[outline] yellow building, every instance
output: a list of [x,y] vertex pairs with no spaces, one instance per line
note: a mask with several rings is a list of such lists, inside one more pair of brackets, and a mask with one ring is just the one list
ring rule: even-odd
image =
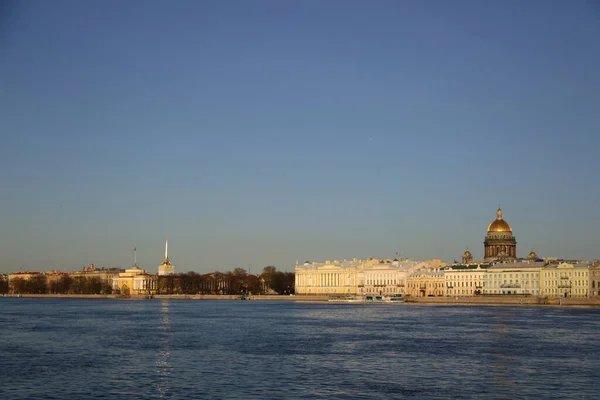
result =
[[[407,280],[409,274],[416,270],[425,268],[433,270],[438,269],[428,262],[422,262],[409,260],[373,259],[360,260],[356,258],[352,260],[317,262],[306,262],[302,265],[296,265],[295,272],[295,294],[300,295],[383,295],[406,294]],[[431,260],[436,265],[446,265],[439,260]]]
[[596,260],[591,263],[589,270],[589,274],[590,278],[589,289],[590,296],[600,296],[600,260]]
[[366,265],[377,263],[378,260],[363,261],[363,260],[354,259],[341,261],[335,260],[332,262],[328,260],[324,263],[310,262],[305,262],[302,266],[297,265],[295,269],[295,293],[298,295],[321,295],[325,294],[336,295],[353,295],[357,294],[358,286],[358,271]]
[[37,271],[19,271],[21,272],[16,272],[8,275],[9,293],[20,292],[24,282],[31,280],[32,278],[36,278],[43,277],[45,280],[45,274],[41,272]]
[[125,270],[125,272],[119,273],[119,276],[113,278],[113,290],[122,295],[149,295],[156,294],[158,283],[158,279],[156,275],[149,274],[148,272],[139,268],[135,263],[134,266],[130,269]]
[[437,296],[445,296],[445,276],[444,272],[436,269],[420,269],[422,270],[417,270],[408,276],[407,283],[407,294],[414,297]]
[[586,297],[590,295],[589,286],[589,264],[585,263],[581,264],[576,264],[565,262],[561,262],[557,264],[549,264],[542,269],[541,278],[541,295],[551,297]]

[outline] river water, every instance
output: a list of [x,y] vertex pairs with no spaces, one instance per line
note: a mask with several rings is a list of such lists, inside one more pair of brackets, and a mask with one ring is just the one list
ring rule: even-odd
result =
[[591,399],[600,397],[600,309],[528,306],[425,306],[402,304],[339,304],[251,301],[113,300],[0,298],[0,399],[257,399],[383,399],[402,398]]

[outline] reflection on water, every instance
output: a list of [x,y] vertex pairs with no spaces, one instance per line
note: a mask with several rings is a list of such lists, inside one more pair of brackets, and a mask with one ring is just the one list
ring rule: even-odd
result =
[[159,335],[157,339],[158,343],[158,349],[156,365],[158,372],[158,380],[156,383],[156,388],[160,396],[163,397],[170,391],[170,384],[171,364],[170,360],[172,341],[172,334],[169,316],[169,301],[161,301],[160,316]]
[[205,398],[294,399],[485,398],[508,399],[555,398],[596,398],[596,384],[600,378],[599,309],[528,307],[423,307],[407,305],[345,305],[263,302],[217,301],[142,301],[19,299],[0,299],[0,399],[94,399],[98,398],[139,399],[186,399]]

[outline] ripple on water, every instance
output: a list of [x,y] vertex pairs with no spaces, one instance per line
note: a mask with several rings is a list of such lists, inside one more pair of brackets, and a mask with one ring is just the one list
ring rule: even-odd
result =
[[600,309],[521,307],[422,307],[396,306],[217,301],[148,301],[13,299],[2,302],[0,316],[0,377],[0,398],[21,399],[179,398],[338,399],[440,398],[593,398],[600,373],[598,357],[600,350],[596,337],[600,327]]

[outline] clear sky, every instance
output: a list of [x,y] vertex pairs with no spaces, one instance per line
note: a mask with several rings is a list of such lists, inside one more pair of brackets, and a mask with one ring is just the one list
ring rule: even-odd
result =
[[92,263],[109,267],[127,267],[133,263],[132,247],[137,246],[139,266],[154,272],[162,260],[165,236],[169,238],[170,257],[178,272],[228,270],[240,266],[258,273],[266,264],[291,272],[296,261],[395,256],[397,250],[414,259],[458,259],[468,244],[477,259],[483,256],[483,239],[500,203],[518,241],[518,256],[525,256],[533,249],[541,256],[589,259],[600,258],[599,220],[600,78],[600,3],[591,0],[423,1],[267,1],[54,1],[1,2],[0,15],[0,272],[33,269],[75,270]]

